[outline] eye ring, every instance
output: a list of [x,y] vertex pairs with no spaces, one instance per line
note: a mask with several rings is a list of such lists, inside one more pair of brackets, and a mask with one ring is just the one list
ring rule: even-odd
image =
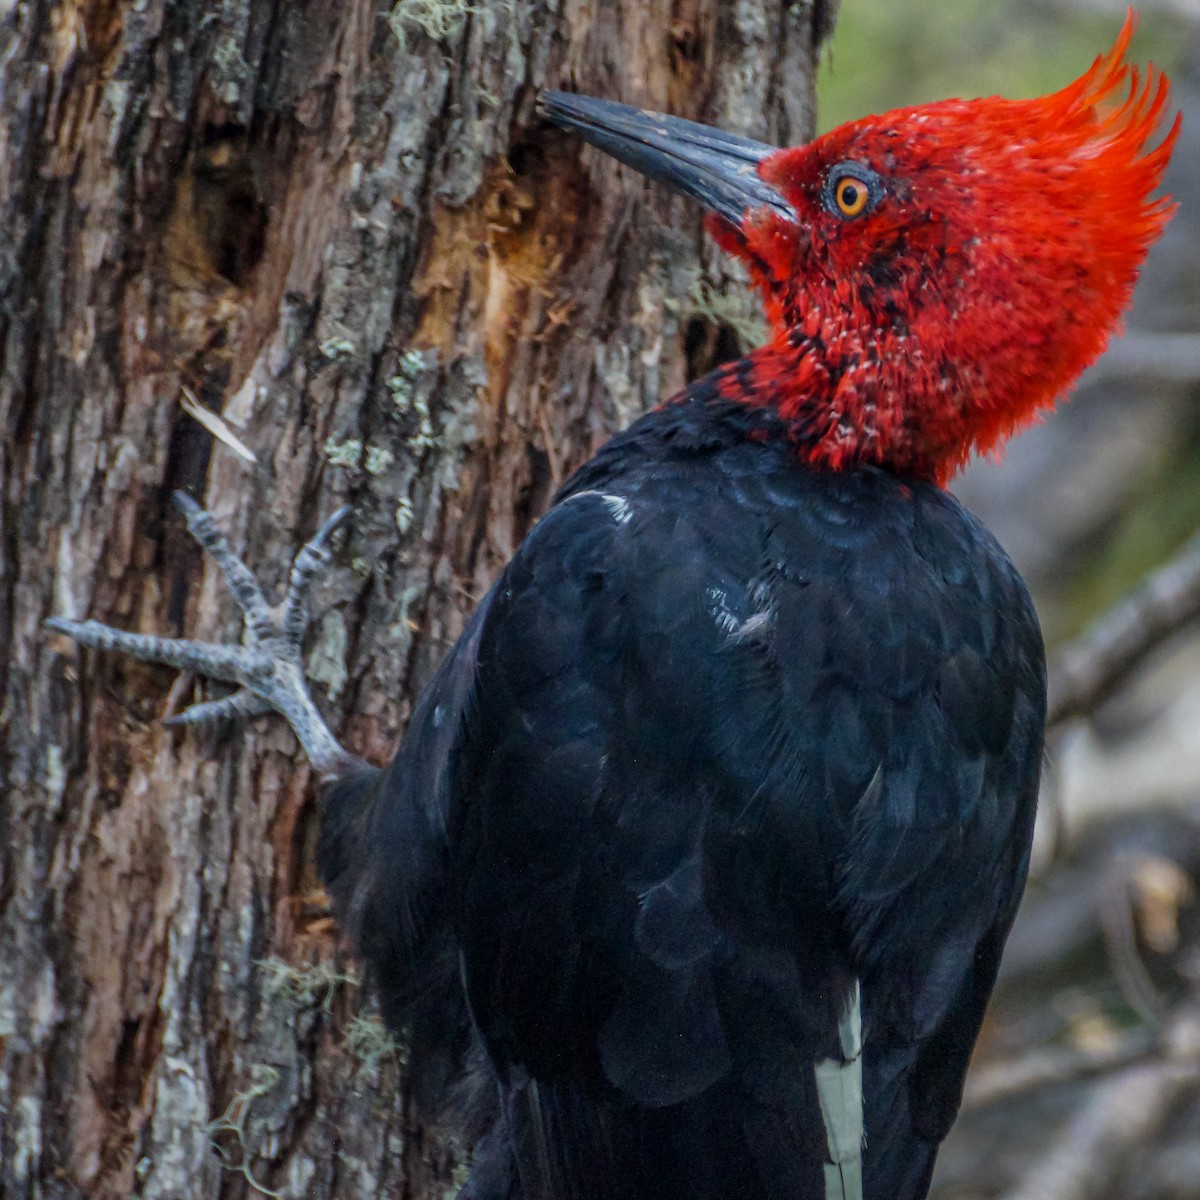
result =
[[827,211],[843,220],[852,220],[863,216],[874,210],[885,192],[883,181],[877,173],[865,164],[849,161],[836,164],[828,173],[823,191],[822,199]]

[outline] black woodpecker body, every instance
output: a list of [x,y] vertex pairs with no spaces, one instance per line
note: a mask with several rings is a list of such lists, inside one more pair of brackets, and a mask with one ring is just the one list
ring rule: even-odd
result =
[[[387,770],[362,776],[329,803],[322,868],[367,957],[391,1020],[414,1020],[417,1046],[463,1041],[469,1015],[490,1065],[483,1102],[494,1101],[476,1195],[541,1200],[812,1198],[851,1196],[864,1133],[865,1196],[893,1200],[924,1196],[937,1147],[956,1114],[964,1072],[1026,874],[1044,722],[1044,666],[1039,630],[1026,590],[995,540],[944,491],[870,467],[834,473],[800,469],[778,421],[726,399],[704,381],[687,398],[645,417],[578,472],[521,547],[422,699],[400,752]],[[840,1094],[850,1113],[828,1112]]]

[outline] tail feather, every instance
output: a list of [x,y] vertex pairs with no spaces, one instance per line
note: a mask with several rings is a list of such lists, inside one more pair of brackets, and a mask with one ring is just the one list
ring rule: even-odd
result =
[[459,979],[457,957],[448,921],[435,908],[442,891],[441,864],[428,812],[413,805],[387,804],[390,774],[367,767],[331,781],[322,792],[323,819],[317,861],[323,879],[334,900],[343,929],[353,939],[366,966],[387,1027],[403,1036],[410,1050],[409,1094],[423,1112],[432,1113],[446,1107],[445,1097],[467,1062],[474,1038]]
[[[730,1045],[732,1066],[723,1078],[674,1103],[653,1105],[605,1084],[524,1079],[502,1087],[502,1126],[509,1146],[520,1200],[795,1200],[863,1200],[863,1074],[862,1005],[858,985],[852,986],[843,1011],[820,1044],[805,1046],[786,1022],[739,1024]],[[874,1200],[896,1200],[887,1189],[870,1193]]]
[[617,1111],[584,1095],[579,1087],[568,1084],[556,1086],[530,1081],[505,1090],[503,1116],[520,1187],[521,1200],[611,1200],[635,1194],[629,1188],[632,1150]]
[[[821,1119],[814,1074],[809,1069],[807,1085],[800,1079],[792,1097],[767,1102],[730,1083],[717,1084],[692,1100],[661,1108],[646,1108],[611,1098],[600,1100],[574,1085],[528,1082],[505,1090],[501,1123],[511,1158],[516,1196],[523,1200],[744,1200],[837,1200],[854,1195],[855,1166],[842,1163],[844,1182],[830,1192],[822,1152]],[[473,1181],[465,1197],[498,1197],[506,1193],[485,1189]],[[484,1170],[495,1173],[493,1149]],[[797,1111],[796,1098],[803,1100],[804,1112]]]

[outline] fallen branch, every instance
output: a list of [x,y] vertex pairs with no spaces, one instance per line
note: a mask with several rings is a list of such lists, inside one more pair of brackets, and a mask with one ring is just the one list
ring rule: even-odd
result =
[[1107,1053],[1087,1055],[1050,1049],[1018,1063],[981,1073],[964,1100],[970,1108],[1018,1094],[1042,1084],[1072,1081],[1107,1070],[1110,1076],[1096,1086],[1089,1102],[1079,1111],[1043,1157],[1032,1165],[1022,1180],[1003,1200],[1091,1200],[1108,1195],[1135,1147],[1146,1144],[1166,1121],[1185,1094],[1200,1085],[1200,1012],[1193,1002],[1183,1002],[1155,1033],[1131,1036]]
[[1090,713],[1125,681],[1153,650],[1200,615],[1200,534],[1193,537],[1174,560],[1150,574],[1137,588],[1056,654],[1050,668],[1050,697],[1047,725],[1050,729],[1072,717]]
[[962,1111],[973,1111],[1041,1088],[1074,1082],[1111,1072],[1151,1058],[1159,1050],[1159,1039],[1144,1031],[1129,1036],[1108,1050],[1088,1052],[1068,1048],[1045,1047],[1014,1062],[1006,1062],[983,1068],[969,1076],[963,1098]]
[[1113,1075],[1099,1089],[1088,1105],[1074,1118],[1050,1151],[1039,1161],[1034,1163],[1022,1182],[1006,1196],[1006,1200],[1092,1200],[1111,1193],[1114,1182],[1135,1148],[1147,1142],[1163,1124],[1186,1089],[1200,1082],[1200,1062],[1165,1061],[1131,1067]]

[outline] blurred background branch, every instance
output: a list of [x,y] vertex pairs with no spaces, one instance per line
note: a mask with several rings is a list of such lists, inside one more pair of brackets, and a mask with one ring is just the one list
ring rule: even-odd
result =
[[1131,381],[1140,378],[1187,383],[1200,382],[1200,334],[1135,332],[1115,340],[1103,357],[1090,372],[1087,382],[1092,383],[1110,377]]
[[1156,648],[1200,618],[1200,537],[1198,533],[1175,559],[1151,574],[1123,600],[1088,627],[1082,635],[1057,650],[1050,665],[1050,699],[1047,723],[1051,729],[1072,717],[1087,715],[1119,688]]

